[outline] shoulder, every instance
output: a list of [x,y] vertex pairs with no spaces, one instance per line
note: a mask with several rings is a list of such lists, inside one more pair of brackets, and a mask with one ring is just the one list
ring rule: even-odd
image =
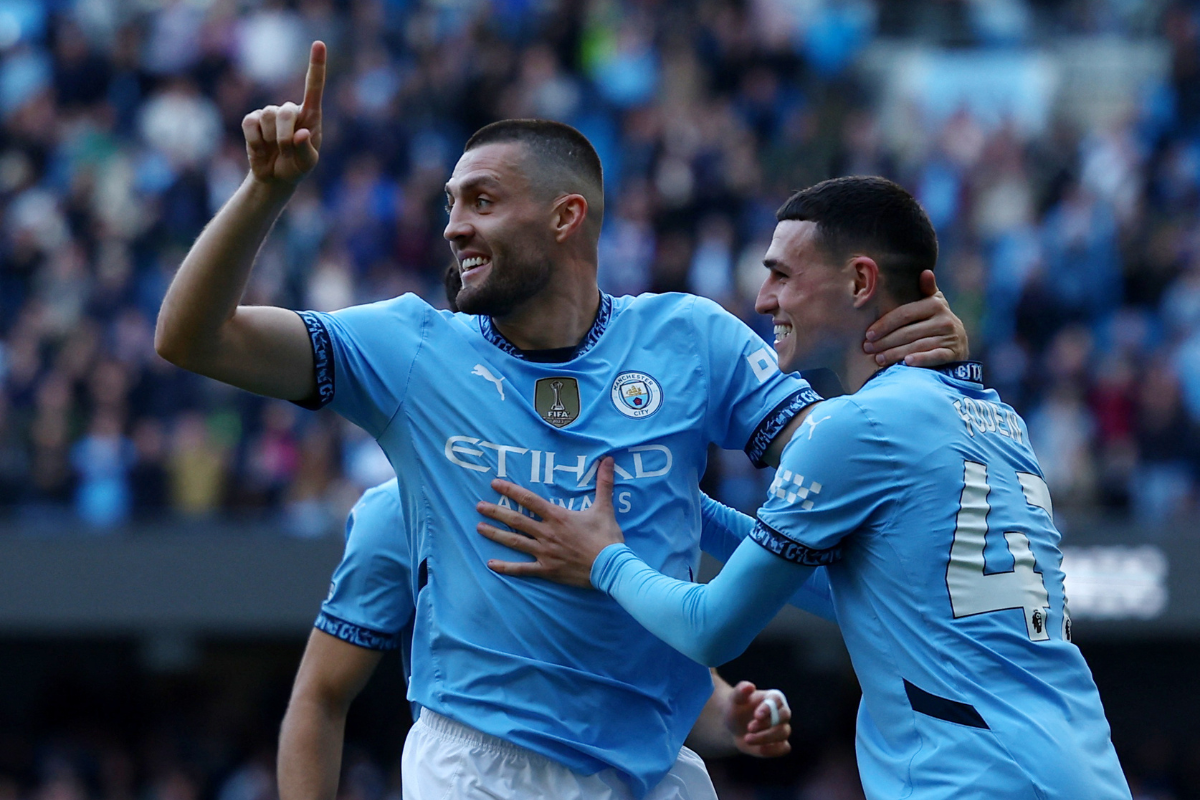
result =
[[395,532],[402,515],[399,496],[398,481],[394,479],[366,490],[351,510],[347,526],[347,536],[354,535],[360,537]]
[[645,293],[634,296],[613,297],[613,307],[614,313],[642,316],[665,317],[690,314],[695,304],[703,299],[689,293]]
[[902,413],[909,413],[928,408],[931,403],[959,392],[956,382],[934,370],[916,367],[909,367],[901,364],[890,367],[867,382],[856,394],[848,396],[865,412],[873,416],[883,411],[889,411],[888,416],[900,417]]
[[434,313],[432,306],[417,294],[407,293],[399,296],[374,302],[347,307],[331,313],[335,318],[346,319],[360,319],[385,320],[389,318],[412,318]]
[[815,403],[786,446],[781,456],[781,466],[800,458],[808,458],[811,453],[831,449],[837,452],[844,452],[855,442],[864,442],[875,438],[875,427],[868,415],[852,396],[848,395]]

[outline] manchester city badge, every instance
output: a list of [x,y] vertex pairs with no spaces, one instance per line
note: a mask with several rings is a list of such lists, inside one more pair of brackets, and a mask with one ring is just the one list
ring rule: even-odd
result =
[[631,418],[642,418],[653,414],[661,407],[663,395],[660,384],[651,376],[641,372],[631,371],[619,374],[613,384],[611,394],[612,400],[618,411]]

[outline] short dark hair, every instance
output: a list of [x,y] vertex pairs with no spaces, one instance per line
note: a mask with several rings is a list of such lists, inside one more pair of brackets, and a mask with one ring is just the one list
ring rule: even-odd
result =
[[600,159],[595,149],[586,137],[575,128],[560,122],[537,119],[506,119],[482,127],[471,136],[464,147],[464,152],[489,144],[520,143],[529,149],[529,176],[532,181],[555,193],[566,191],[583,195],[588,201],[590,213],[593,217],[597,231],[603,216],[603,171]]
[[876,261],[884,277],[886,290],[900,303],[920,298],[919,277],[922,271],[935,269],[938,253],[938,242],[933,226],[924,210],[913,196],[901,186],[885,178],[872,176],[852,176],[827,180],[793,194],[776,212],[776,219],[815,222],[820,243],[835,260],[842,261],[855,254],[867,256]]

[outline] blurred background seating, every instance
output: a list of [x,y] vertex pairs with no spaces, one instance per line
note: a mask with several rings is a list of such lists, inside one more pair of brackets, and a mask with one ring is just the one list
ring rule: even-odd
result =
[[[0,0],[0,539],[106,535],[120,541],[218,529],[230,536],[320,539],[334,552],[345,512],[363,489],[392,476],[374,441],[337,417],[247,395],[166,365],[152,351],[154,318],[169,278],[194,238],[247,172],[239,121],[254,107],[300,97],[308,42],[321,37],[331,50],[321,166],[298,192],[260,256],[246,302],[327,310],[413,291],[442,304],[444,181],[471,131],[499,117],[550,117],[574,124],[594,142],[605,164],[608,210],[601,246],[601,285],[610,292],[689,291],[713,297],[768,336],[753,307],[775,209],[790,192],[836,174],[885,174],[913,190],[927,209],[942,239],[939,282],[966,323],[989,382],[1026,417],[1067,538],[1116,522],[1122,544],[1197,541],[1200,408],[1200,3],[1149,0],[379,0]],[[0,742],[0,800],[268,800],[274,791],[270,751],[296,641],[234,663],[186,638],[57,650],[23,629],[0,648],[10,694],[31,668],[45,681],[0,703],[29,734]],[[1200,797],[1200,733],[1181,738],[1150,721],[1115,736],[1143,798]],[[730,797],[853,797],[856,783],[845,723],[840,739],[798,766],[729,767]],[[170,714],[81,731],[52,724],[53,669],[68,652],[104,664],[94,685]],[[737,454],[714,453],[704,486],[727,502],[752,511],[769,480]],[[396,789],[389,772],[403,728],[383,745],[347,758],[346,798],[378,800]],[[187,725],[193,690],[215,720],[210,739]],[[1102,668],[1122,677],[1145,668],[1116,645]],[[781,774],[773,793],[747,794],[745,778]],[[67,720],[100,720],[125,706],[95,705]],[[244,668],[262,696],[226,684]],[[853,685],[826,719],[852,713]],[[829,731],[816,722],[800,741],[819,744]],[[1195,651],[1193,636],[1164,660]]]

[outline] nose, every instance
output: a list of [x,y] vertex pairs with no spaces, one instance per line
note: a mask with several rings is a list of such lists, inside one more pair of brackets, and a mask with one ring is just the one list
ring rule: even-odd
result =
[[471,234],[471,227],[464,219],[462,214],[458,209],[458,204],[451,208],[446,226],[443,233],[444,238],[448,241],[465,238]]
[[755,307],[756,312],[760,314],[768,315],[772,314],[777,307],[776,299],[769,275],[761,286],[756,298]]

